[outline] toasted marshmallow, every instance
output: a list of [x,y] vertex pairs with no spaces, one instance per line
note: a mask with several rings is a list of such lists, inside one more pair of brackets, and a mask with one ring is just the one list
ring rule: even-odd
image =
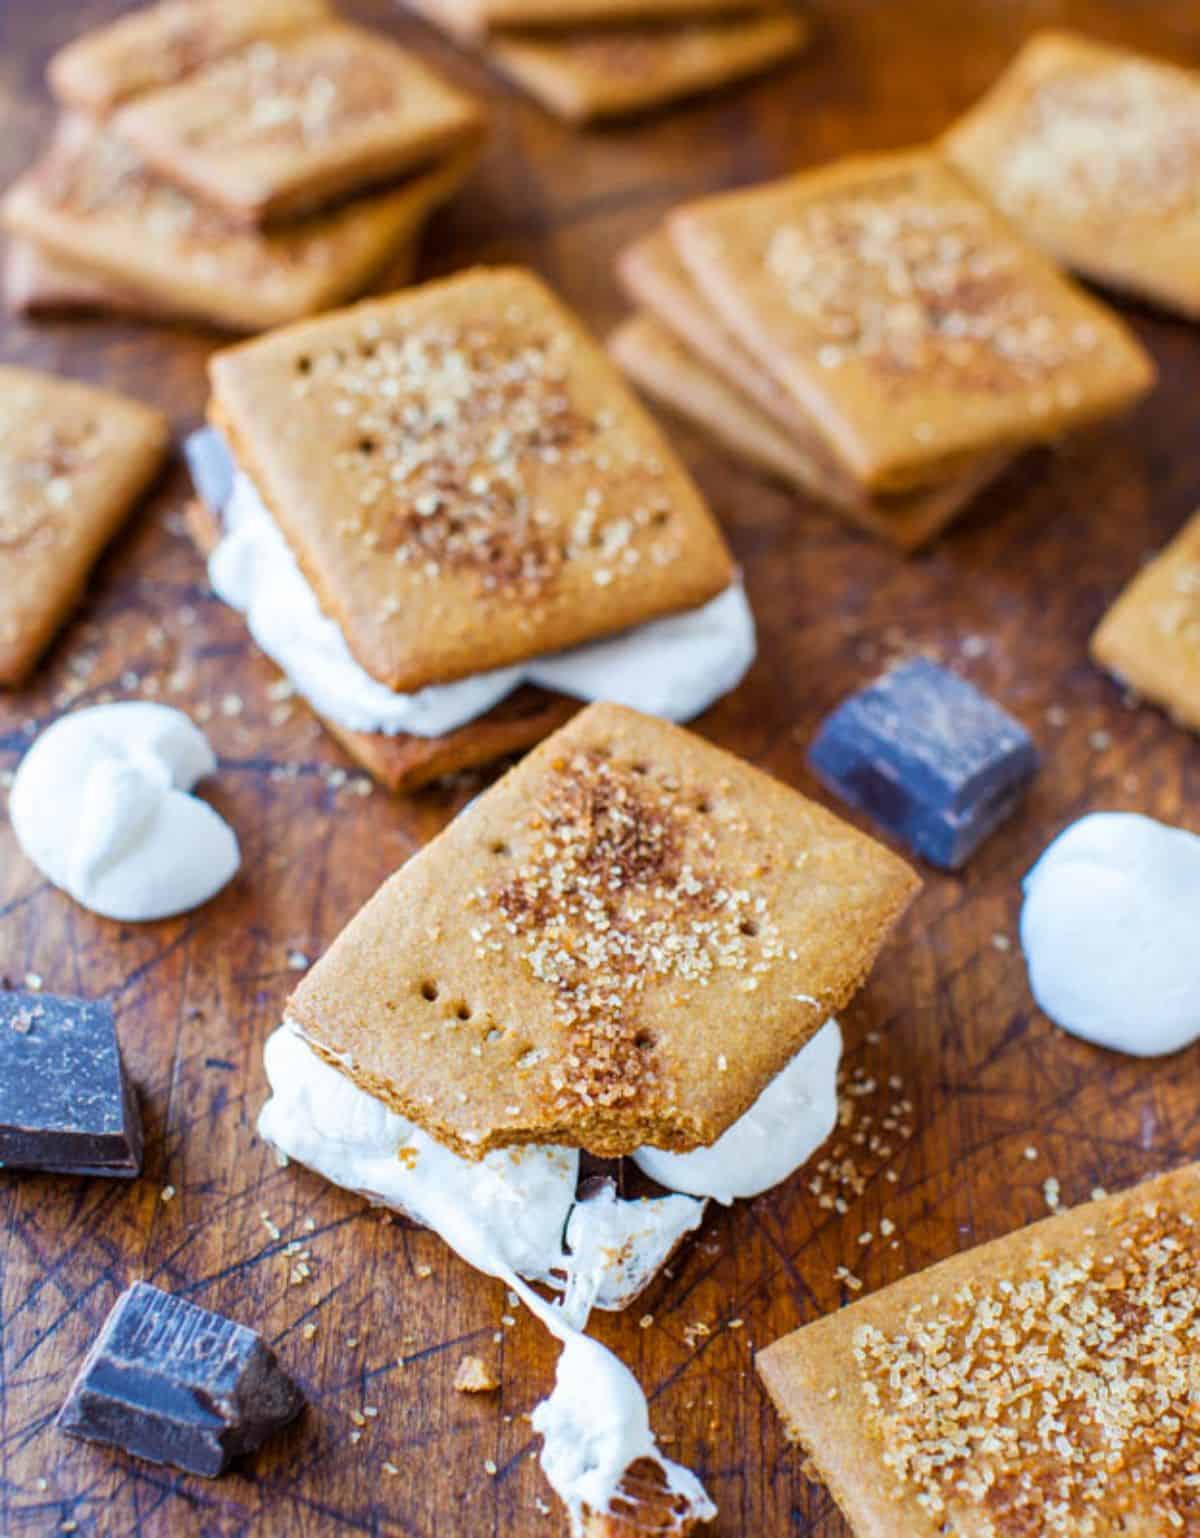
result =
[[18,768],[10,799],[10,816],[21,848],[46,877],[92,911],[121,921],[147,921],[185,912],[208,900],[232,878],[241,864],[238,842],[231,828],[211,806],[188,793],[199,780],[213,773],[218,765],[207,739],[182,712],[159,704],[136,701],[90,707],[60,718],[37,738]]
[[1102,1046],[1138,1056],[1156,1056],[1176,1051],[1200,1037],[1200,837],[1140,815],[1129,813],[1093,813],[1075,822],[1052,842],[1025,879],[1020,932],[1034,998],[1045,1013],[1067,1031]]

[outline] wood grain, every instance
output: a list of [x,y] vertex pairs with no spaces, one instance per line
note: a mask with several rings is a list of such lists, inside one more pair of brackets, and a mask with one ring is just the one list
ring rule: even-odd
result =
[[[288,953],[317,954],[379,881],[448,819],[471,787],[442,788],[407,802],[358,793],[338,750],[298,706],[284,722],[266,692],[276,676],[214,600],[179,520],[187,486],[179,465],[101,567],[85,608],[28,691],[0,699],[0,769],[12,770],[30,739],[70,698],[159,697],[205,715],[222,764],[210,794],[244,842],[244,872],[213,904],[181,920],[134,928],[94,918],[39,881],[0,824],[0,971],[66,991],[111,995],[148,1124],[148,1172],[137,1184],[0,1176],[0,1535],[25,1538],[70,1531],[96,1538],[536,1537],[562,1530],[534,1504],[545,1495],[525,1414],[550,1386],[555,1350],[527,1317],[506,1326],[503,1290],[466,1270],[438,1241],[276,1162],[252,1135],[264,1088],[259,1050],[295,977]],[[846,1022],[858,1120],[838,1140],[860,1171],[840,1184],[845,1211],[824,1207],[803,1178],[734,1211],[719,1210],[644,1302],[654,1322],[607,1316],[596,1326],[649,1387],[655,1424],[675,1455],[699,1469],[723,1509],[719,1533],[769,1538],[845,1532],[822,1489],[807,1483],[751,1371],[751,1348],[848,1299],[841,1265],[872,1287],[1043,1213],[1042,1181],[1055,1174],[1069,1202],[1200,1153],[1196,1050],[1163,1064],[1125,1062],[1062,1036],[1033,1010],[1015,937],[1020,877],[1051,836],[1087,808],[1133,808],[1200,829],[1200,747],[1153,710],[1131,710],[1085,660],[1086,635],[1124,580],[1200,504],[1200,333],[1165,316],[1128,311],[1162,368],[1162,387],[1132,419],[1017,465],[931,553],[906,563],[680,431],[677,436],[742,560],[761,629],[761,658],[743,688],[702,722],[704,733],[813,794],[803,751],[822,715],[898,650],[930,647],[1025,719],[1045,751],[1045,767],[1022,813],[957,877],[935,876]],[[628,127],[581,136],[552,122],[380,0],[347,6],[492,94],[492,147],[468,190],[435,223],[422,270],[431,275],[478,259],[530,261],[602,332],[624,312],[611,267],[616,251],[677,201],[855,150],[904,146],[934,134],[981,91],[1035,26],[1071,25],[1200,65],[1200,15],[1193,6],[1093,0],[824,0],[814,52],[761,84]],[[238,1474],[213,1485],[65,1440],[49,1426],[82,1353],[122,1286],[142,1275],[263,1329],[313,1399],[306,1417]],[[99,321],[7,327],[2,356],[122,387],[166,408],[180,433],[200,420],[209,338],[189,331]],[[120,8],[116,0],[0,5],[0,166],[7,181],[44,141],[51,119],[41,74],[50,49]],[[468,1350],[499,1365],[504,1386],[493,1397],[455,1394],[453,1372]],[[293,1241],[311,1253],[311,1278],[291,1285]],[[351,1416],[378,1406],[361,1433]]]

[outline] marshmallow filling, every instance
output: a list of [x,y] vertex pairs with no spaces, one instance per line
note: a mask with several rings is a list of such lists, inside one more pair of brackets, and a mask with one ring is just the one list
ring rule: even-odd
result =
[[396,693],[373,677],[353,658],[339,626],[322,611],[285,538],[248,475],[239,468],[216,430],[207,427],[187,439],[187,456],[199,494],[220,519],[225,533],[209,559],[209,579],[219,598],[244,615],[254,639],[319,714],[347,730],[388,735],[441,736],[480,718],[525,682],[586,701],[605,699],[674,721],[688,721],[736,687],[755,658],[756,640],[753,619],[740,581],[695,610],[655,620],[610,638],[407,694]]
[[[563,1344],[554,1391],[534,1412],[533,1426],[543,1436],[542,1467],[580,1534],[588,1511],[605,1512],[620,1493],[625,1472],[642,1457],[660,1466],[670,1495],[682,1501],[697,1521],[715,1516],[715,1507],[693,1474],[660,1454],[649,1424],[647,1401],[632,1374],[611,1352],[583,1333],[593,1308],[622,1309],[652,1279],[686,1233],[699,1226],[707,1196],[726,1202],[770,1188],[807,1160],[834,1128],[841,1033],[831,1019],[712,1147],[681,1156],[643,1148],[634,1162],[659,1183],[689,1193],[630,1201],[619,1198],[611,1181],[601,1180],[590,1194],[579,1193],[579,1150],[535,1145],[494,1150],[479,1161],[464,1160],[366,1092],[316,1054],[295,1022],[286,1019],[265,1044],[264,1059],[272,1093],[259,1116],[258,1132],[285,1156],[436,1231],[470,1265],[505,1282]],[[549,1303],[525,1283],[539,1281],[561,1293],[561,1302]]]

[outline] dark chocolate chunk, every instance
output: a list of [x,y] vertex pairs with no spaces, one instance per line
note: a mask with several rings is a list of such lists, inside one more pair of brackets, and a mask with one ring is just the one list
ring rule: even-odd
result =
[[204,427],[191,433],[184,441],[184,453],[195,488],[202,501],[217,515],[222,514],[232,495],[235,469],[233,458],[222,436],[213,427]]
[[845,701],[823,724],[808,755],[813,769],[830,788],[864,811],[932,864],[957,870],[1016,807],[1036,771],[1038,759],[1032,739],[1020,724],[965,680],[920,657],[897,667]]
[[273,1352],[255,1331],[144,1282],[134,1283],[118,1300],[88,1354],[57,1419],[58,1427],[72,1435],[113,1445],[139,1457],[212,1478],[223,1473],[234,1459],[248,1452],[298,1415],[305,1402],[301,1390],[282,1370]]
[[131,1177],[141,1172],[142,1132],[136,1097],[124,1070],[110,1005],[104,1001],[89,1001],[37,993],[0,991],[0,1167],[44,1172]]

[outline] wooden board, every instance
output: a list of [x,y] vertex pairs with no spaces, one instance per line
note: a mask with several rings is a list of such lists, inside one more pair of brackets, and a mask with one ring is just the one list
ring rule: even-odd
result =
[[[376,884],[448,819],[471,787],[443,788],[406,803],[358,793],[338,751],[298,706],[286,718],[240,622],[215,603],[178,522],[186,480],[179,466],[103,566],[81,619],[69,628],[32,689],[0,700],[0,771],[14,768],[32,733],[73,698],[158,697],[204,716],[222,762],[210,794],[242,838],[246,864],[235,885],[203,910],[171,923],[125,927],[90,916],[38,880],[0,824],[0,970],[16,981],[37,972],[48,988],[111,996],[148,1119],[148,1171],[136,1185],[0,1176],[0,1535],[29,1538],[69,1531],[93,1538],[540,1538],[563,1529],[535,1506],[545,1495],[526,1414],[551,1385],[555,1350],[527,1316],[508,1326],[503,1289],[467,1271],[438,1241],[276,1162],[252,1131],[264,1090],[259,1048],[295,978],[288,954],[317,955]],[[596,1326],[649,1388],[655,1425],[672,1453],[699,1470],[722,1507],[720,1534],[775,1538],[844,1532],[825,1492],[806,1481],[750,1369],[752,1348],[850,1298],[840,1266],[871,1287],[1044,1213],[1043,1181],[1057,1176],[1066,1202],[1200,1154],[1196,1051],[1164,1063],[1127,1062],[1061,1036],[1032,1007],[1016,936],[1020,878],[1052,834],[1088,808],[1134,808],[1200,830],[1200,746],[1151,710],[1131,710],[1084,658],[1087,634],[1121,583],[1200,501],[1200,332],[1179,322],[1130,311],[1162,367],[1163,386],[1131,420],[1017,466],[934,551],[908,563],[734,466],[693,436],[677,435],[743,561],[761,629],[761,657],[746,685],[702,722],[704,733],[809,792],[803,748],[825,712],[899,650],[929,646],[1025,719],[1045,751],[1045,767],[1024,810],[957,878],[935,877],[846,1022],[857,1120],[838,1140],[842,1211],[822,1205],[804,1176],[759,1201],[712,1212],[701,1235],[631,1317],[603,1317]],[[433,230],[425,271],[496,258],[532,262],[603,332],[624,312],[611,270],[614,252],[678,200],[854,150],[903,146],[936,132],[981,91],[1035,26],[1066,23],[1200,65],[1200,14],[1193,6],[1094,0],[825,0],[816,51],[762,84],[632,126],[581,136],[491,84],[495,131],[484,167]],[[306,1418],[238,1474],[215,1485],[64,1440],[49,1426],[80,1357],[121,1287],[141,1275],[265,1330],[313,1399]],[[208,338],[187,331],[96,322],[7,327],[3,356],[119,385],[166,407],[180,433],[200,420]],[[120,8],[116,0],[0,4],[0,170],[15,175],[46,137],[50,115],[41,73],[50,48]],[[486,89],[486,74],[377,0],[350,6]],[[451,1390],[456,1364],[470,1350],[500,1365],[500,1394],[470,1399]],[[311,1279],[292,1285],[291,1241],[310,1252]]]

